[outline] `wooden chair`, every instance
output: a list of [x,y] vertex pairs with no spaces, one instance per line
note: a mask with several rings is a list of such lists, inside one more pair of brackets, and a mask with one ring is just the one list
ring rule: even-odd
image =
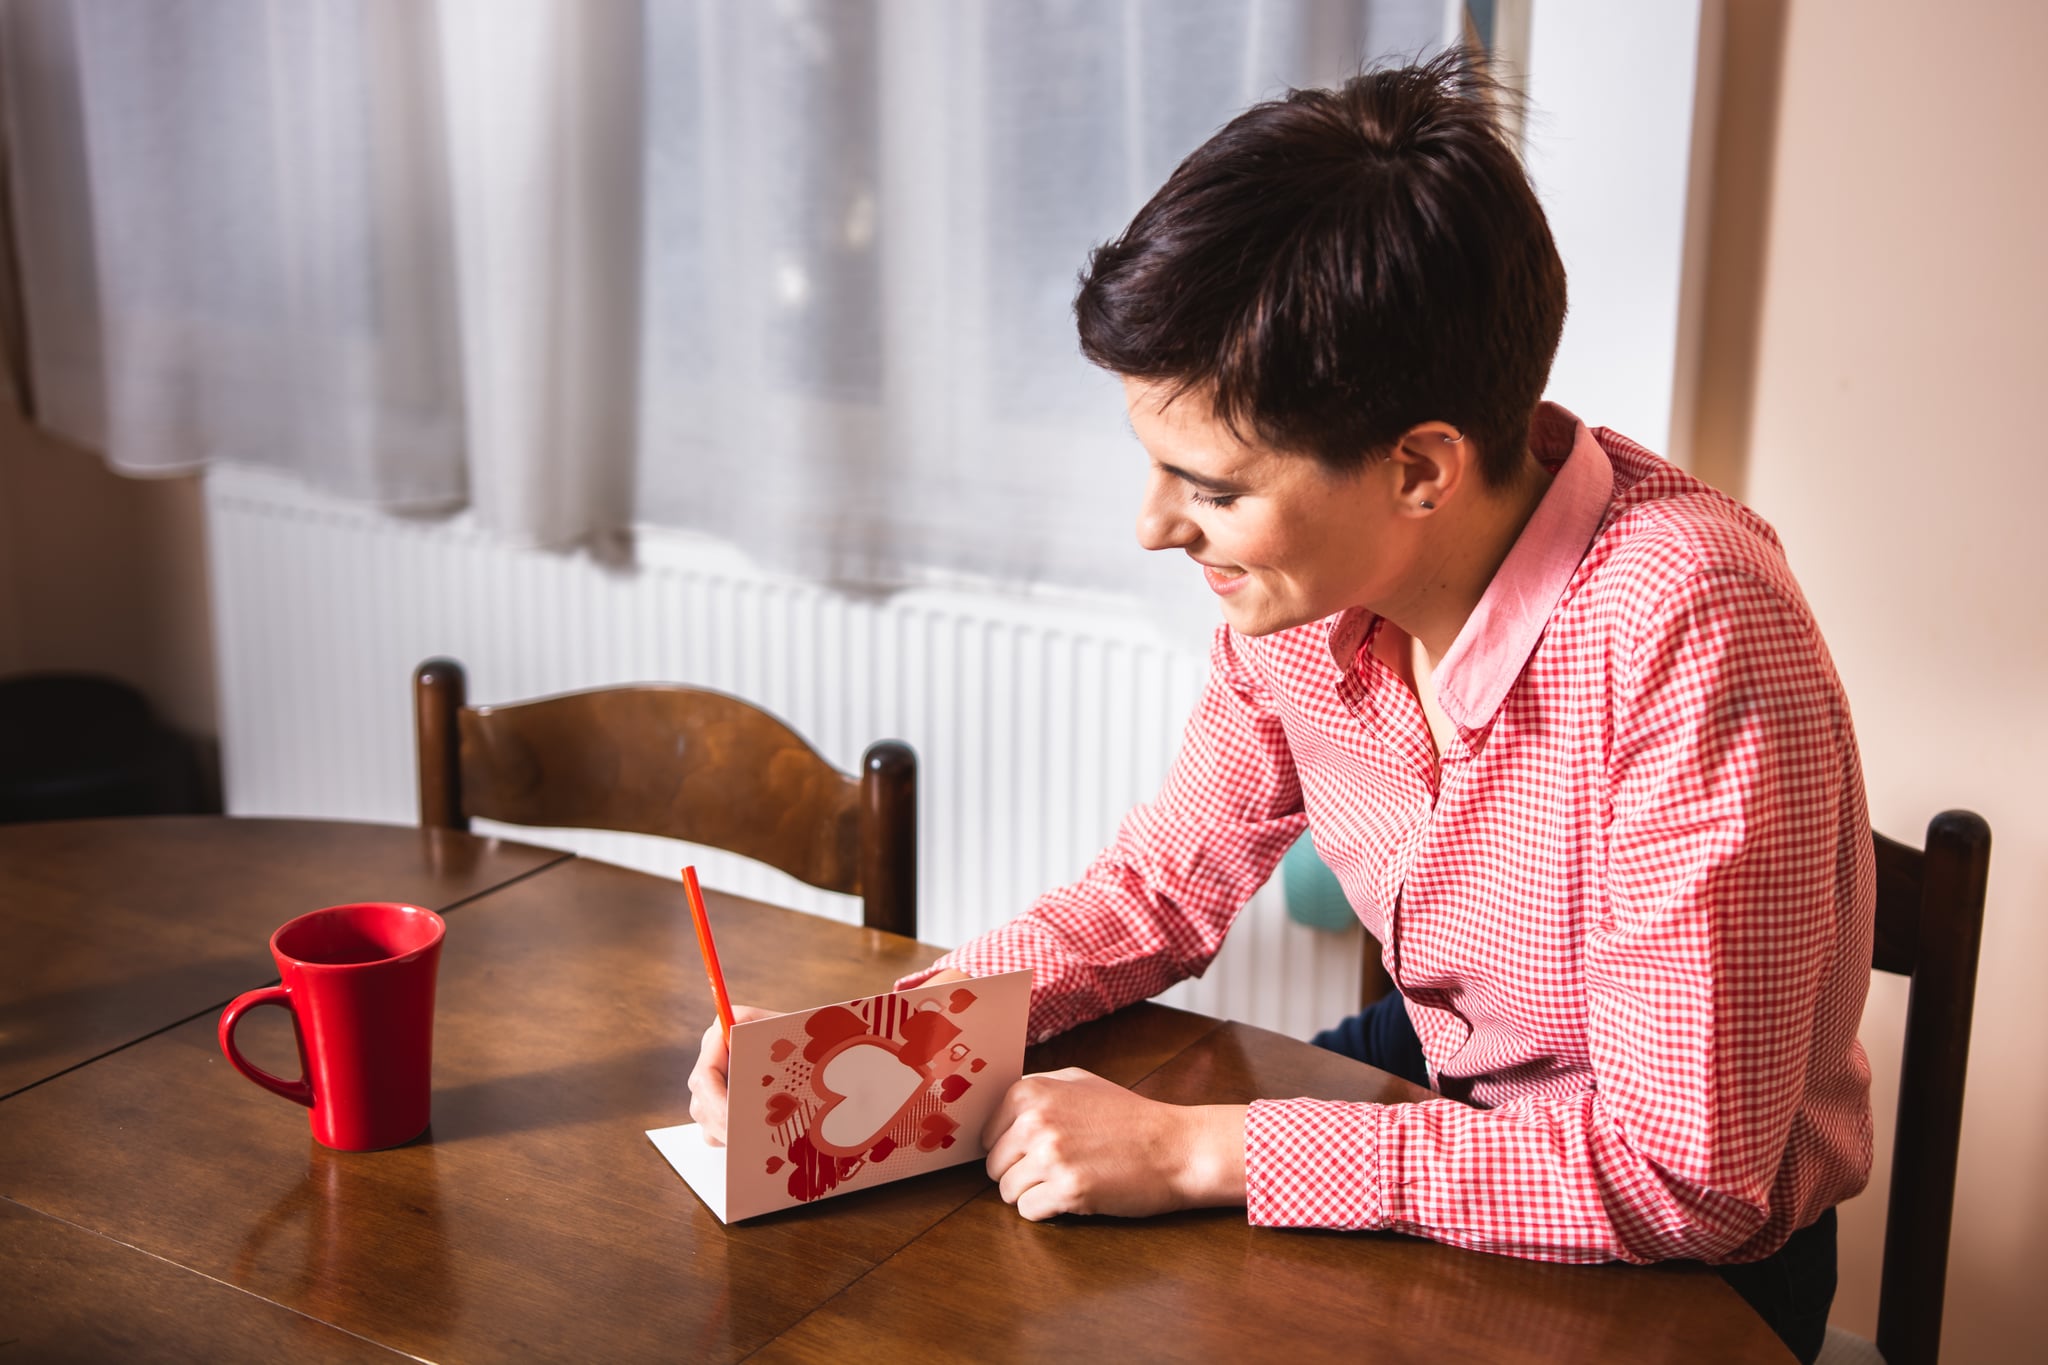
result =
[[[1888,1365],[1929,1365],[1938,1359],[1968,1054],[1991,839],[1988,823],[1970,811],[1947,811],[1929,822],[1924,851],[1875,835],[1877,894],[1873,969],[1911,977],[1884,1241],[1876,1347]],[[1859,1339],[1831,1328],[1821,1359],[1853,1359],[1861,1346]]]
[[452,659],[432,659],[414,672],[421,825],[466,831],[473,817],[526,825],[629,831],[687,840],[757,859],[813,886],[863,897],[866,926],[916,937],[916,757],[907,744],[887,739],[867,748],[858,778],[835,769],[798,734],[766,711],[722,693],[673,684],[610,687],[497,706],[468,706],[464,669]]
[[[1991,837],[1987,822],[1970,811],[1947,811],[1928,825],[1924,852],[1874,833],[1877,884],[1873,968],[1911,978],[1882,1268],[1877,1348],[1887,1365],[1924,1365],[1938,1357],[1969,1042]],[[1366,936],[1361,977],[1361,1009],[1391,990],[1380,961],[1379,944]],[[1822,1364],[1869,1358],[1861,1339],[1831,1328]]]

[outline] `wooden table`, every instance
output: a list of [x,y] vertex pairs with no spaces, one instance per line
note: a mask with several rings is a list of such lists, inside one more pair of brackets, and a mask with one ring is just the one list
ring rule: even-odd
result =
[[[1716,1274],[1697,1268],[1557,1267],[1466,1253],[1403,1237],[1253,1230],[1238,1211],[1207,1211],[1151,1220],[1022,1221],[973,1164],[724,1228],[670,1171],[642,1133],[687,1118],[686,1079],[710,1002],[678,889],[667,881],[539,849],[468,836],[312,822],[175,819],[0,827],[0,1352],[35,1360],[146,1357],[324,1360],[678,1359],[851,1360],[1035,1359],[1070,1353],[1135,1360],[1371,1356],[1384,1359],[1785,1361],[1787,1353]],[[434,1120],[426,1139],[388,1153],[334,1154],[310,1140],[304,1112],[237,1077],[213,1041],[218,1010],[231,995],[275,979],[264,942],[276,923],[314,905],[368,898],[417,900],[448,914],[437,1021]],[[1394,1078],[1264,1031],[1145,1004],[1034,1049],[1033,1068],[1080,1064],[1162,1100],[1216,1102],[1295,1094],[1400,1102],[1422,1093]],[[938,951],[910,941],[713,893],[711,898],[734,996],[776,1009],[869,994]],[[289,1076],[296,1061],[284,1011],[254,1011],[240,1035],[252,1058]]]

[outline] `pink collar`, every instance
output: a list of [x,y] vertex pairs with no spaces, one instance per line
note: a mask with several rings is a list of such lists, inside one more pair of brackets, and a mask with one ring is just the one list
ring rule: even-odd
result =
[[[1552,483],[1435,672],[1438,699],[1448,717],[1465,730],[1484,728],[1521,672],[1600,525],[1612,495],[1614,474],[1608,457],[1585,425],[1560,405],[1540,404],[1531,426],[1532,448],[1539,461],[1554,472]],[[1369,610],[1353,607],[1332,621],[1331,649],[1338,666],[1348,672],[1376,617]]]

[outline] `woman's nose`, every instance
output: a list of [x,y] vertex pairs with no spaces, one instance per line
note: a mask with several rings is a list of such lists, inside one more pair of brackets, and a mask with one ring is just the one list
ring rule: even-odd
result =
[[1147,550],[1161,550],[1186,547],[1199,537],[1199,530],[1186,516],[1161,479],[1155,478],[1148,487],[1137,518],[1136,533],[1140,545]]

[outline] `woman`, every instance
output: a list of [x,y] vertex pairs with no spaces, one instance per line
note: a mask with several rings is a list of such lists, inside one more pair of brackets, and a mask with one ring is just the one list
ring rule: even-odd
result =
[[[1244,1204],[1254,1224],[1396,1230],[1480,1250],[1557,1261],[1697,1259],[1718,1265],[1804,1360],[1817,1354],[1834,1288],[1833,1206],[1866,1183],[1871,1146],[1867,1066],[1855,1039],[1870,963],[1873,881],[1868,824],[1849,712],[1819,633],[1767,524],[1632,442],[1539,401],[1563,323],[1565,278],[1539,203],[1489,112],[1499,92],[1456,54],[1249,109],[1188,158],[1118,239],[1094,253],[1076,301],[1083,352],[1123,379],[1131,423],[1152,464],[1138,538],[1194,560],[1222,607],[1208,687],[1158,799],[1133,811],[1085,877],[904,983],[1032,967],[1034,1041],[1144,998],[1206,968],[1234,916],[1306,825],[1383,954],[1398,994],[1317,1041],[1431,1085],[1444,1099],[1402,1107],[1279,1098],[1244,1106],[1165,1106],[1077,1070],[1024,1078],[988,1127],[988,1172],[1025,1218]],[[722,1134],[724,1056],[710,1030],[692,1083],[698,1120]]]

